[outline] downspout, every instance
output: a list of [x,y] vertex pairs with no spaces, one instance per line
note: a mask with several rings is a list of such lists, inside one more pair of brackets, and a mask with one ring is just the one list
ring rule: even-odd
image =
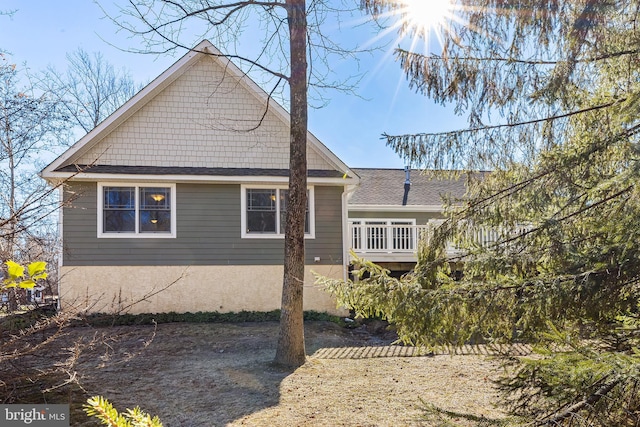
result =
[[349,195],[357,189],[358,185],[352,185],[345,185],[344,190],[342,194],[342,216],[343,232],[342,230],[343,238],[343,279],[345,283],[348,278],[348,269],[350,262],[350,252],[349,254],[350,240],[348,218],[348,199]]
[[56,305],[57,311],[61,311],[61,287],[63,260],[63,247],[64,243],[63,238],[63,219],[64,197],[64,186],[62,182],[61,182],[58,189],[59,193],[59,203],[58,210],[59,208],[58,221],[58,234],[59,242],[58,265],[57,290],[57,296],[58,296]]

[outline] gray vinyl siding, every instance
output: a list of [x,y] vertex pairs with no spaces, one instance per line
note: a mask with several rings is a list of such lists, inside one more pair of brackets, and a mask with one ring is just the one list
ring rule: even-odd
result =
[[[283,239],[241,239],[241,185],[225,184],[176,184],[176,202],[177,238],[97,238],[97,183],[74,183],[68,186],[65,197],[69,201],[63,215],[63,264],[67,266],[80,266],[193,265],[283,265]],[[306,264],[314,264],[314,257],[320,257],[320,262],[315,264],[342,264],[342,228],[341,201],[342,187],[315,186],[315,239],[306,239]],[[72,193],[74,198],[69,200]]]
[[[432,212],[410,212],[412,211],[404,212],[384,212],[358,211],[350,209],[348,216],[350,219],[363,218],[388,219],[416,219],[416,225],[424,225],[430,220],[443,218],[442,213]],[[409,211],[411,207],[407,207]]]

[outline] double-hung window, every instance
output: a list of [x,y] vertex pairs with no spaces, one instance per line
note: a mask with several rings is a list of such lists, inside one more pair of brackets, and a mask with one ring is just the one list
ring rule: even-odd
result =
[[105,184],[98,184],[98,237],[151,237],[168,238],[175,237],[175,185],[157,184],[134,185],[124,184]]
[[[287,208],[288,189],[284,188],[257,186],[242,186],[242,208],[242,238],[279,238],[284,236],[284,232]],[[313,210],[314,200],[314,193],[312,187],[307,190],[307,205],[305,213],[305,237],[313,239],[315,230]]]

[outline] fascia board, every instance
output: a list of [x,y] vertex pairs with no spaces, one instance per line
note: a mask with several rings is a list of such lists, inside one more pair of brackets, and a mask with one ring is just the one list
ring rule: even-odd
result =
[[[51,172],[46,178],[48,181],[53,182],[66,180],[95,182],[100,181],[143,182],[163,182],[186,183],[246,183],[250,182],[279,183],[288,183],[288,177],[260,176],[215,176],[211,175],[207,176],[199,175],[152,175],[130,174],[101,174],[83,173]],[[358,182],[355,178],[315,178],[311,177],[306,180],[311,185],[352,185]]]
[[443,212],[443,205],[403,205],[405,206],[397,205],[362,205],[348,204],[349,211],[376,212],[434,212],[439,213]]

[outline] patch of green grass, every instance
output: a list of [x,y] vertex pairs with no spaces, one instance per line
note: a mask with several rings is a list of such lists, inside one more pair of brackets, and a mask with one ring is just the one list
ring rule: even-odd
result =
[[[214,312],[178,313],[174,312],[164,313],[122,314],[118,315],[100,314],[94,314],[87,316],[83,319],[82,323],[94,326],[111,326],[144,325],[167,323],[232,323],[255,322],[280,321],[280,310],[273,310],[267,312],[251,311],[247,311],[224,313]],[[342,325],[342,319],[337,316],[315,311],[306,311],[303,318],[307,321],[329,321]]]

